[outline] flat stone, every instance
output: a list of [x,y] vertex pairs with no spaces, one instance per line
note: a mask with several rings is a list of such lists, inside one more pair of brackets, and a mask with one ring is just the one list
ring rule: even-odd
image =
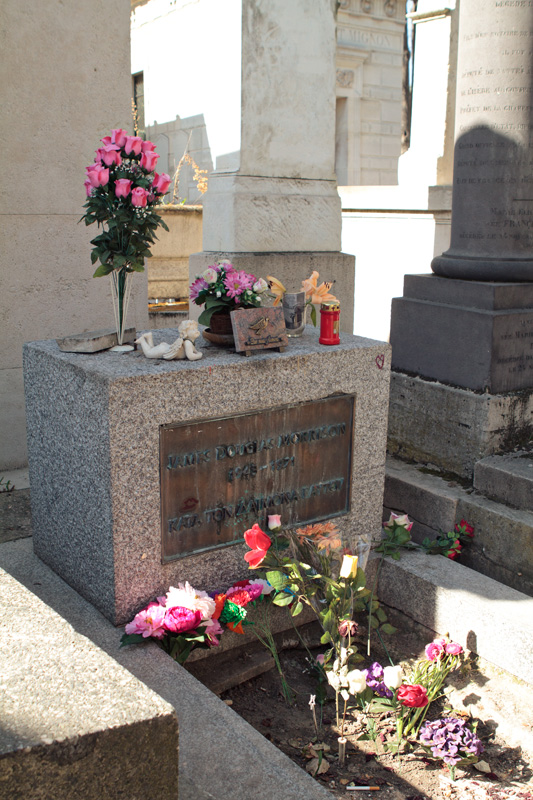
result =
[[0,519],[2,520],[0,528],[0,542],[32,536],[30,500],[30,489],[21,489],[8,492],[0,493]]
[[[118,339],[116,331],[112,329],[103,329],[95,331],[80,333],[56,339],[59,349],[64,352],[85,353],[94,353],[109,349],[118,344]],[[125,344],[134,342],[136,335],[136,328],[127,328],[124,333],[123,342]]]
[[474,474],[474,485],[477,490],[489,498],[526,511],[533,511],[533,452],[520,452],[511,454],[490,456],[476,463]]
[[476,462],[490,455],[522,446],[530,440],[533,427],[533,391],[503,394],[479,393],[392,371],[391,378],[388,441],[388,452],[403,459],[423,463],[431,463],[446,471],[471,479]]
[[[86,637],[124,668],[124,688],[120,695],[128,701],[129,706],[137,710],[140,686],[141,710],[147,691],[159,703],[158,696],[173,707],[179,720],[179,800],[207,800],[230,797],[234,800],[249,800],[253,795],[268,800],[331,800],[331,794],[313,779],[164,652],[153,642],[119,649],[120,632],[94,608],[35,556],[28,539],[0,545],[0,564],[19,582],[29,586],[47,606],[61,613],[82,639]],[[170,766],[161,767],[161,761],[172,759],[173,769],[177,763],[175,750],[154,740],[163,752],[153,756],[148,739],[142,746],[138,742],[131,742],[126,761],[121,760],[122,780],[127,780],[129,764],[133,763],[132,782],[140,776],[138,784],[131,789],[126,782],[124,792],[104,787],[99,795],[82,795],[79,783],[76,790],[82,799],[101,800],[105,797],[119,797],[166,800],[167,794],[144,792],[143,772],[153,782],[154,792],[169,778]],[[8,794],[4,796],[18,800],[38,800],[37,796]],[[12,625],[17,633],[20,629],[20,615],[14,615]],[[74,649],[70,663],[80,664],[79,651]],[[138,753],[146,755],[160,775],[154,777],[151,766]],[[72,724],[81,724],[79,710],[75,709]],[[108,689],[112,707],[114,683]],[[35,626],[31,626],[28,636],[35,636]],[[8,647],[14,653],[13,638]],[[178,792],[174,789],[173,800]]]
[[[467,567],[440,556],[431,556],[419,553],[402,553],[399,562],[389,558],[384,560],[379,580],[378,595],[382,602],[401,611],[419,623],[439,634],[446,634],[466,648],[528,683],[533,685],[533,663],[531,659],[531,643],[533,639],[533,599]],[[377,558],[372,563],[377,565]]]
[[[0,728],[0,796],[12,800],[40,800],[44,797],[65,800],[72,798],[72,787],[76,785],[76,795],[87,800],[124,796],[155,800],[175,800],[178,788],[178,725],[174,708],[131,674],[6,571],[0,568],[0,687],[2,724]],[[40,586],[39,576],[35,575],[32,582]]]
[[[517,283],[509,288],[496,283],[488,289],[484,283],[446,278],[410,275],[406,278],[403,297],[392,299],[390,342],[393,348],[392,368],[451,385],[495,394],[533,387],[533,290],[531,284]],[[510,307],[513,298],[519,305],[514,308]]]

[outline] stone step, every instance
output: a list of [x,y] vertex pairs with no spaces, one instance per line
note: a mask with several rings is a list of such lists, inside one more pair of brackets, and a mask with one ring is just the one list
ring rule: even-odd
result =
[[474,486],[476,490],[494,501],[503,503],[521,510],[533,512],[533,452],[522,451],[517,453],[489,456],[477,462],[474,469]]
[[176,800],[178,789],[178,721],[173,707],[111,658],[7,572],[0,569],[0,797],[12,800],[70,800],[74,794],[82,800],[99,800],[103,797],[142,797],[147,800]]
[[390,511],[405,513],[415,522],[412,531],[413,540],[419,542],[427,536],[434,539],[440,530],[449,531],[463,519],[475,526],[475,535],[472,543],[465,547],[461,555],[461,563],[491,578],[528,595],[533,595],[533,512],[516,509],[493,501],[471,489],[466,489],[456,481],[443,478],[436,470],[432,472],[419,465],[408,464],[389,457],[387,461],[384,500],[384,517],[388,518]]
[[[417,552],[403,552],[399,561],[386,557],[380,572],[377,595],[383,603],[402,612],[435,633],[446,634],[469,650],[528,683],[533,685],[533,662],[531,658],[531,643],[533,639],[533,599],[467,567],[440,556],[431,556]],[[375,571],[378,562],[376,558],[371,562]]]

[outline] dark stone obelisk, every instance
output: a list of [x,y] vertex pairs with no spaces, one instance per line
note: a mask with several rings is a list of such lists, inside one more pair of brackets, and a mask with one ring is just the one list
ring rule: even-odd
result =
[[441,276],[482,281],[533,282],[533,3],[528,0],[460,0],[459,29],[451,245],[447,251],[433,260],[432,271]]

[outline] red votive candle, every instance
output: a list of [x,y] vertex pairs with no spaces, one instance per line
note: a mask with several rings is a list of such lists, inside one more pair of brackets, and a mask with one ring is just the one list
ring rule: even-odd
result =
[[321,317],[319,343],[326,345],[335,345],[340,343],[339,328],[340,308],[340,304],[338,300],[328,300],[321,303],[320,311]]

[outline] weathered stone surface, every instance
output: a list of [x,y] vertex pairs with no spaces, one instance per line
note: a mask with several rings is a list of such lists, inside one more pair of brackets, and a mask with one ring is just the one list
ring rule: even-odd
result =
[[422,471],[423,467],[406,464],[394,459],[387,459],[384,504],[386,509],[407,514],[414,522],[412,533],[413,540],[420,543],[424,537],[436,538],[440,530],[446,532],[453,530],[456,523],[464,519],[475,527],[475,536],[462,551],[461,563],[489,577],[528,595],[533,595],[533,513],[526,510],[520,511],[490,500],[436,474],[428,474]]
[[0,517],[2,521],[0,529],[0,541],[9,541],[15,539],[27,537],[32,535],[31,522],[30,499],[30,493],[29,489],[18,489],[15,491],[0,493]]
[[495,394],[533,387],[533,284],[485,284],[480,282],[456,280],[424,275],[406,275],[403,297],[393,299],[391,318],[391,342],[393,349],[393,368],[450,384],[478,391],[488,391]]
[[88,800],[124,796],[146,800],[176,800],[178,785],[178,730],[176,714],[171,706],[117,663],[2,568],[0,574],[0,654],[1,665],[0,796],[14,800],[40,800],[44,797],[71,800],[73,785],[78,797]]
[[531,73],[527,66],[527,44],[533,32],[532,6],[524,2],[496,2],[488,4],[482,0],[462,0],[459,10],[459,35],[458,46],[451,246],[447,252],[433,260],[432,271],[448,277],[492,281],[533,281],[533,211],[530,128],[533,91]]
[[[119,632],[97,610],[84,600],[35,556],[29,539],[5,544],[0,547],[0,562],[7,571],[21,582],[32,587],[44,603],[62,614],[78,633],[95,643],[127,670],[126,690],[141,681],[174,708],[179,720],[179,800],[207,800],[230,797],[234,800],[249,800],[253,796],[259,796],[264,800],[331,800],[331,794],[307,774],[153,643],[122,648],[118,647]],[[136,743],[129,754],[149,776],[153,773],[139,756],[139,748]],[[139,793],[133,787],[125,796],[130,800],[144,800],[152,795]],[[103,790],[95,800],[120,797],[119,792],[105,794]],[[132,704],[136,704],[136,691],[126,692]],[[228,757],[228,735],[231,735],[231,758]],[[166,800],[165,794],[160,793],[156,800]],[[168,748],[159,757],[168,757]],[[156,757],[153,764],[160,764]]]
[[386,558],[379,577],[378,597],[386,604],[402,611],[416,621],[440,634],[449,633],[451,638],[496,665],[533,685],[533,664],[531,658],[531,642],[533,638],[533,599],[492,579],[441,556],[430,556],[418,553],[403,553],[399,562]]
[[[342,334],[340,346],[326,347],[318,345],[318,332],[308,325],[305,334],[280,354],[265,350],[248,358],[202,343],[203,359],[198,362],[179,361],[159,362],[135,353],[118,357],[108,352],[92,355],[62,353],[55,342],[30,343],[24,348],[34,543],[36,553],[116,624],[127,621],[143,605],[180,579],[208,591],[226,587],[247,574],[244,545],[238,544],[162,564],[159,462],[159,426],[229,416],[327,397],[336,392],[356,395],[351,483],[350,513],[337,518],[347,544],[379,535],[383,492],[390,353],[388,344]],[[155,332],[155,340],[173,341],[179,333],[173,329]]]
[[[56,339],[59,349],[64,352],[87,353],[93,353],[108,349],[118,344],[118,339],[116,330],[110,329],[102,329],[104,330],[93,331],[76,334]],[[127,328],[124,333],[123,342],[125,344],[134,342],[136,335],[136,328]]]
[[522,511],[513,509],[480,496],[473,495],[459,500],[457,507],[458,518],[466,520],[475,527],[475,536],[472,542],[463,552],[461,562],[492,578],[533,597],[533,512]]
[[519,452],[506,455],[490,456],[478,462],[475,467],[474,474],[474,485],[477,490],[489,498],[526,511],[533,511],[533,452]]
[[533,393],[519,392],[502,395],[480,394],[392,371],[388,435],[388,450],[391,455],[396,455],[405,460],[434,464],[442,469],[471,479],[476,462],[487,456],[512,449],[529,441],[533,431]]

